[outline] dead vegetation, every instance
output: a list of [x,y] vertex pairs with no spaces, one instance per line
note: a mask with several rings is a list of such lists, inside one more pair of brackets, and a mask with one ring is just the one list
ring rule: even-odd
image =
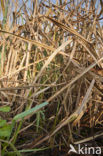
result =
[[[3,1],[1,0],[0,48],[0,107],[8,106],[12,109],[8,112],[0,112],[1,119],[6,120],[8,125],[10,124],[15,116],[44,102],[48,103],[43,109],[39,109],[35,114],[33,113],[18,121],[15,124],[9,138],[1,136],[0,143],[1,141],[1,152],[6,155],[15,154],[15,149],[16,147],[16,154],[21,155],[29,150],[27,155],[40,152],[48,156],[48,150],[50,150],[52,155],[60,155],[57,153],[61,153],[67,154],[70,147],[69,146],[70,143],[74,144],[83,143],[89,141],[92,146],[97,145],[101,147],[103,144],[102,138],[98,143],[98,138],[101,138],[103,134],[103,63],[103,1],[81,0],[77,1],[61,0],[50,1],[46,0],[42,1],[32,0],[21,1],[7,0]],[[10,147],[11,143],[15,147],[13,151]],[[24,150],[21,153],[20,150]]]

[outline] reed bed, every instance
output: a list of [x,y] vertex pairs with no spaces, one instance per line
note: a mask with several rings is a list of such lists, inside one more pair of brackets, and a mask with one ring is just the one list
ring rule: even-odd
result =
[[53,0],[55,1],[41,0],[28,0],[24,1],[12,0],[1,0],[0,3],[0,22],[0,100],[0,144],[1,148],[0,151],[2,155],[37,155],[46,155],[48,156],[53,155],[57,156],[59,155],[73,155],[68,153],[70,144],[74,144],[74,148],[79,143],[93,146],[97,145],[101,147],[103,146],[102,132],[103,128],[103,4],[102,0],[98,1],[86,0],[73,1],[67,0]]

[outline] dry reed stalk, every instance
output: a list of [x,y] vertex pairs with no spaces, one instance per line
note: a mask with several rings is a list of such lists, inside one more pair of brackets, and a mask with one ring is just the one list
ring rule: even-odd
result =
[[[30,0],[20,2],[18,1],[11,0],[10,4],[5,1],[0,2],[1,11],[0,13],[3,18],[0,27],[0,107],[7,103],[11,108],[9,115],[4,115],[4,119],[11,121],[12,117],[45,101],[50,102],[44,109],[45,113],[41,110],[34,116],[32,115],[27,117],[22,124],[22,128],[18,133],[24,138],[23,132],[30,135],[29,131],[37,133],[35,137],[33,135],[26,139],[24,147],[22,143],[18,146],[19,137],[17,137],[16,146],[22,149],[27,147],[32,148],[38,146],[43,147],[43,142],[51,140],[51,137],[55,139],[51,141],[53,146],[61,142],[66,146],[71,140],[67,136],[72,137],[75,143],[82,143],[90,140],[93,138],[88,135],[82,125],[84,125],[90,132],[94,125],[94,134],[97,127],[102,126],[103,118],[102,116],[103,112],[102,102],[103,98],[103,56],[103,16],[102,18],[103,10],[103,1],[82,0],[78,1],[56,0],[54,4],[53,1],[36,1]],[[34,123],[37,126],[44,137],[40,137],[35,128]],[[83,136],[85,140],[78,141],[78,138],[82,138]],[[80,109],[78,116],[77,110],[82,106],[84,106]],[[76,119],[73,123],[72,117],[76,117]],[[89,96],[92,89],[92,93],[89,100]],[[46,146],[50,147],[50,141]],[[81,134],[83,129],[85,134]],[[12,136],[11,141],[13,140],[14,136]],[[45,132],[42,130],[44,126]],[[30,139],[30,143],[26,143]],[[34,142],[35,139],[39,141]],[[95,78],[95,84],[93,83]],[[59,134],[63,132],[61,136]],[[97,136],[103,135],[101,134]]]

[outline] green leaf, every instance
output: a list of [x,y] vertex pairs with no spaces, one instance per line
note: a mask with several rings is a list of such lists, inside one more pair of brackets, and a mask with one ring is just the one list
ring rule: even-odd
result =
[[40,71],[43,66],[43,62],[41,60],[36,66],[38,71],[39,70]]
[[15,116],[13,120],[17,121],[18,120],[23,118],[33,113],[34,113],[45,106],[48,105],[48,102],[45,102],[32,108],[19,114]]
[[0,136],[3,137],[9,137],[11,134],[11,125],[7,125],[1,128],[0,129]]
[[36,129],[38,133],[38,130],[40,122],[40,111],[38,111],[37,114],[36,118],[37,120],[36,121],[37,129]]
[[45,49],[43,52],[44,56],[47,56],[47,51]]
[[4,127],[2,126],[6,125],[7,121],[6,123],[6,120],[4,120],[0,119],[0,127]]
[[3,106],[5,107],[0,107],[0,111],[3,112],[10,112],[10,109],[12,109],[8,106]]

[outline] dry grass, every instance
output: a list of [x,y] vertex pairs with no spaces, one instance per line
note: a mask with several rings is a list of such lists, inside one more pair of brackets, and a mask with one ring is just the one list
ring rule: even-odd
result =
[[[25,111],[30,109],[43,102],[50,102],[44,109],[40,110],[35,114],[28,116],[22,121],[16,123],[14,130],[8,141],[14,145],[18,150],[40,148],[52,149],[56,156],[60,150],[60,152],[68,153],[70,143],[74,144],[87,142],[89,140],[92,145],[93,139],[102,136],[103,124],[103,47],[103,4],[102,0],[98,1],[86,1],[82,0],[78,1],[61,0],[57,1],[53,4],[53,1],[39,1],[28,0],[25,2],[11,0],[9,4],[7,0],[3,1],[1,0],[1,18],[0,41],[0,107],[5,106],[10,106],[11,110],[9,113],[0,113],[1,118],[7,120],[8,124],[10,124],[14,116]],[[6,154],[10,154],[12,148],[6,147]],[[102,147],[103,143],[102,138],[99,145],[97,141],[93,142]],[[6,140],[6,138],[1,138],[3,152],[5,148],[2,139]]]

